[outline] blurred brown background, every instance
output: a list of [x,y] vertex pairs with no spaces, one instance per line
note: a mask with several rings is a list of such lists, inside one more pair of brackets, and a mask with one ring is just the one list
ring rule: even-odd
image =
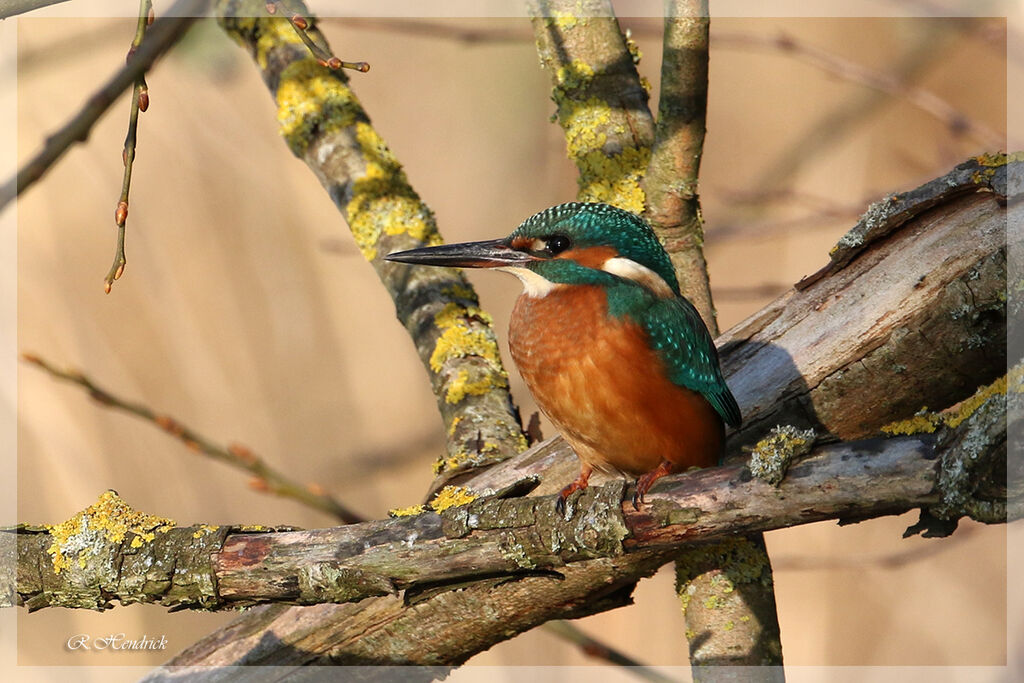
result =
[[[83,371],[120,395],[170,414],[219,442],[242,442],[301,481],[315,482],[367,517],[421,500],[443,438],[424,373],[388,298],[348,237],[346,224],[316,180],[278,137],[273,103],[247,56],[206,21],[148,76],[152,105],[141,119],[128,225],[126,273],[107,296],[101,284],[114,250],[113,212],[120,188],[127,96],[18,205],[18,348]],[[701,180],[709,264],[722,329],[734,325],[826,260],[827,251],[867,206],[886,193],[909,189],[986,150],[1006,132],[1007,76],[1020,72],[1001,19],[862,19],[713,19],[708,130]],[[539,70],[528,23],[522,19],[328,20],[321,25],[339,57],[370,61],[372,71],[351,76],[354,89],[451,241],[502,236],[535,211],[575,197],[575,177],[552,113],[547,74]],[[950,540],[899,539],[914,515],[840,528],[824,523],[769,534],[787,665],[1001,665],[1006,657],[1006,529],[965,524]],[[18,373],[18,520],[59,523],[113,487],[133,506],[180,522],[330,525],[329,517],[249,489],[244,475],[193,454],[149,424],[101,408],[76,389],[23,364]],[[135,27],[131,19],[20,19],[18,27],[18,159],[25,160],[122,61]],[[234,617],[133,606],[102,614],[53,610],[18,615],[20,665],[155,665]],[[665,569],[636,589],[636,606],[578,621],[582,628],[650,664],[686,665],[685,628]],[[476,657],[472,664],[587,664],[593,661],[547,634],[535,630]],[[961,112],[970,130],[936,118],[901,94],[881,94],[852,79],[861,67],[909,80]],[[68,652],[68,636],[119,633],[168,637],[170,650],[160,653]],[[519,284],[503,275],[472,273],[483,301],[503,335]],[[622,19],[642,48],[641,71],[658,90],[660,19]],[[772,44],[783,33],[800,46],[825,52],[836,68],[828,71]],[[75,679],[118,680],[134,672],[82,668]],[[513,372],[513,390],[526,416],[536,408]]]

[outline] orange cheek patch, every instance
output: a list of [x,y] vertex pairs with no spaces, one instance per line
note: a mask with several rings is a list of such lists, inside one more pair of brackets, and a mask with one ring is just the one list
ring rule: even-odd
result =
[[579,249],[571,249],[560,254],[555,258],[572,260],[586,267],[599,270],[606,261],[617,256],[617,252],[613,247],[605,246],[598,246]]

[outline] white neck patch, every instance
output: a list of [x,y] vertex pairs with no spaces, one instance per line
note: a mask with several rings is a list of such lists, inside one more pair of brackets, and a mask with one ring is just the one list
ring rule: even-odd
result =
[[524,292],[527,296],[540,298],[545,296],[561,284],[548,280],[535,272],[527,268],[512,266],[498,267],[497,270],[513,274],[520,279],[524,287]]
[[674,298],[675,294],[663,278],[654,271],[649,268],[630,259],[622,257],[614,257],[605,261],[601,267],[604,271],[635,282],[645,287],[661,298]]

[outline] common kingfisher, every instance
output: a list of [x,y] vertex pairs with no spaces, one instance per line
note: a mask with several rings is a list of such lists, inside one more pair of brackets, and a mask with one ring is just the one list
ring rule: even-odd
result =
[[697,310],[681,293],[670,259],[650,227],[641,217],[608,204],[572,202],[555,206],[530,217],[504,239],[426,247],[387,255],[387,260],[414,264],[497,269],[517,276],[525,287],[511,315],[509,338],[510,353],[536,402],[582,461],[579,478],[561,490],[557,507],[563,512],[567,496],[585,487],[594,468],[639,476],[632,502],[637,509],[655,480],[669,473],[717,464],[723,448],[725,424],[738,428],[741,422],[740,410],[722,375],[716,347]]

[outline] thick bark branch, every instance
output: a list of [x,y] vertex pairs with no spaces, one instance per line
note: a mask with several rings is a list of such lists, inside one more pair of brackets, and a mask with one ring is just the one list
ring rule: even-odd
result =
[[558,121],[565,133],[567,153],[578,169],[578,200],[609,203],[639,214],[645,210],[645,195],[640,182],[647,168],[654,136],[654,122],[648,107],[648,95],[635,67],[638,58],[634,45],[623,37],[610,0],[532,0],[528,3],[541,64],[549,72]]
[[1006,174],[1021,174],[1024,164],[1002,156],[971,159],[946,175],[912,191],[891,196],[875,204],[831,252],[832,262],[771,304],[718,338],[725,375],[744,416],[744,428],[730,436],[731,452],[758,439],[774,424],[792,424],[843,439],[865,439],[889,421],[910,416],[923,407],[951,405],[1006,372],[1006,241],[1022,239],[1019,231],[1006,233]]
[[[307,604],[354,602],[369,597],[403,594],[408,603],[422,594],[471,581],[547,576],[552,581],[566,564],[634,555],[665,561],[677,554],[681,545],[831,519],[858,520],[928,506],[954,517],[980,508],[973,495],[980,483],[962,475],[966,458],[975,474],[1005,470],[1006,396],[995,391],[956,426],[936,433],[826,445],[792,468],[778,488],[752,477],[746,465],[722,466],[670,478],[648,497],[648,505],[636,512],[620,481],[589,489],[574,505],[568,520],[555,512],[554,496],[479,499],[465,505],[419,515],[309,531],[237,532],[200,526],[159,530],[162,521],[147,517],[152,526],[128,525],[128,533],[108,534],[124,516],[140,516],[126,508],[98,523],[99,515],[89,511],[78,518],[80,530],[66,537],[48,530],[19,530],[18,601],[34,608],[49,606],[105,608],[114,600],[211,609],[268,602]],[[990,499],[985,521],[1005,521],[1006,507]],[[59,557],[64,562],[60,573],[53,571]],[[145,540],[151,527],[158,542]],[[1019,390],[1019,372],[1010,390]]]

